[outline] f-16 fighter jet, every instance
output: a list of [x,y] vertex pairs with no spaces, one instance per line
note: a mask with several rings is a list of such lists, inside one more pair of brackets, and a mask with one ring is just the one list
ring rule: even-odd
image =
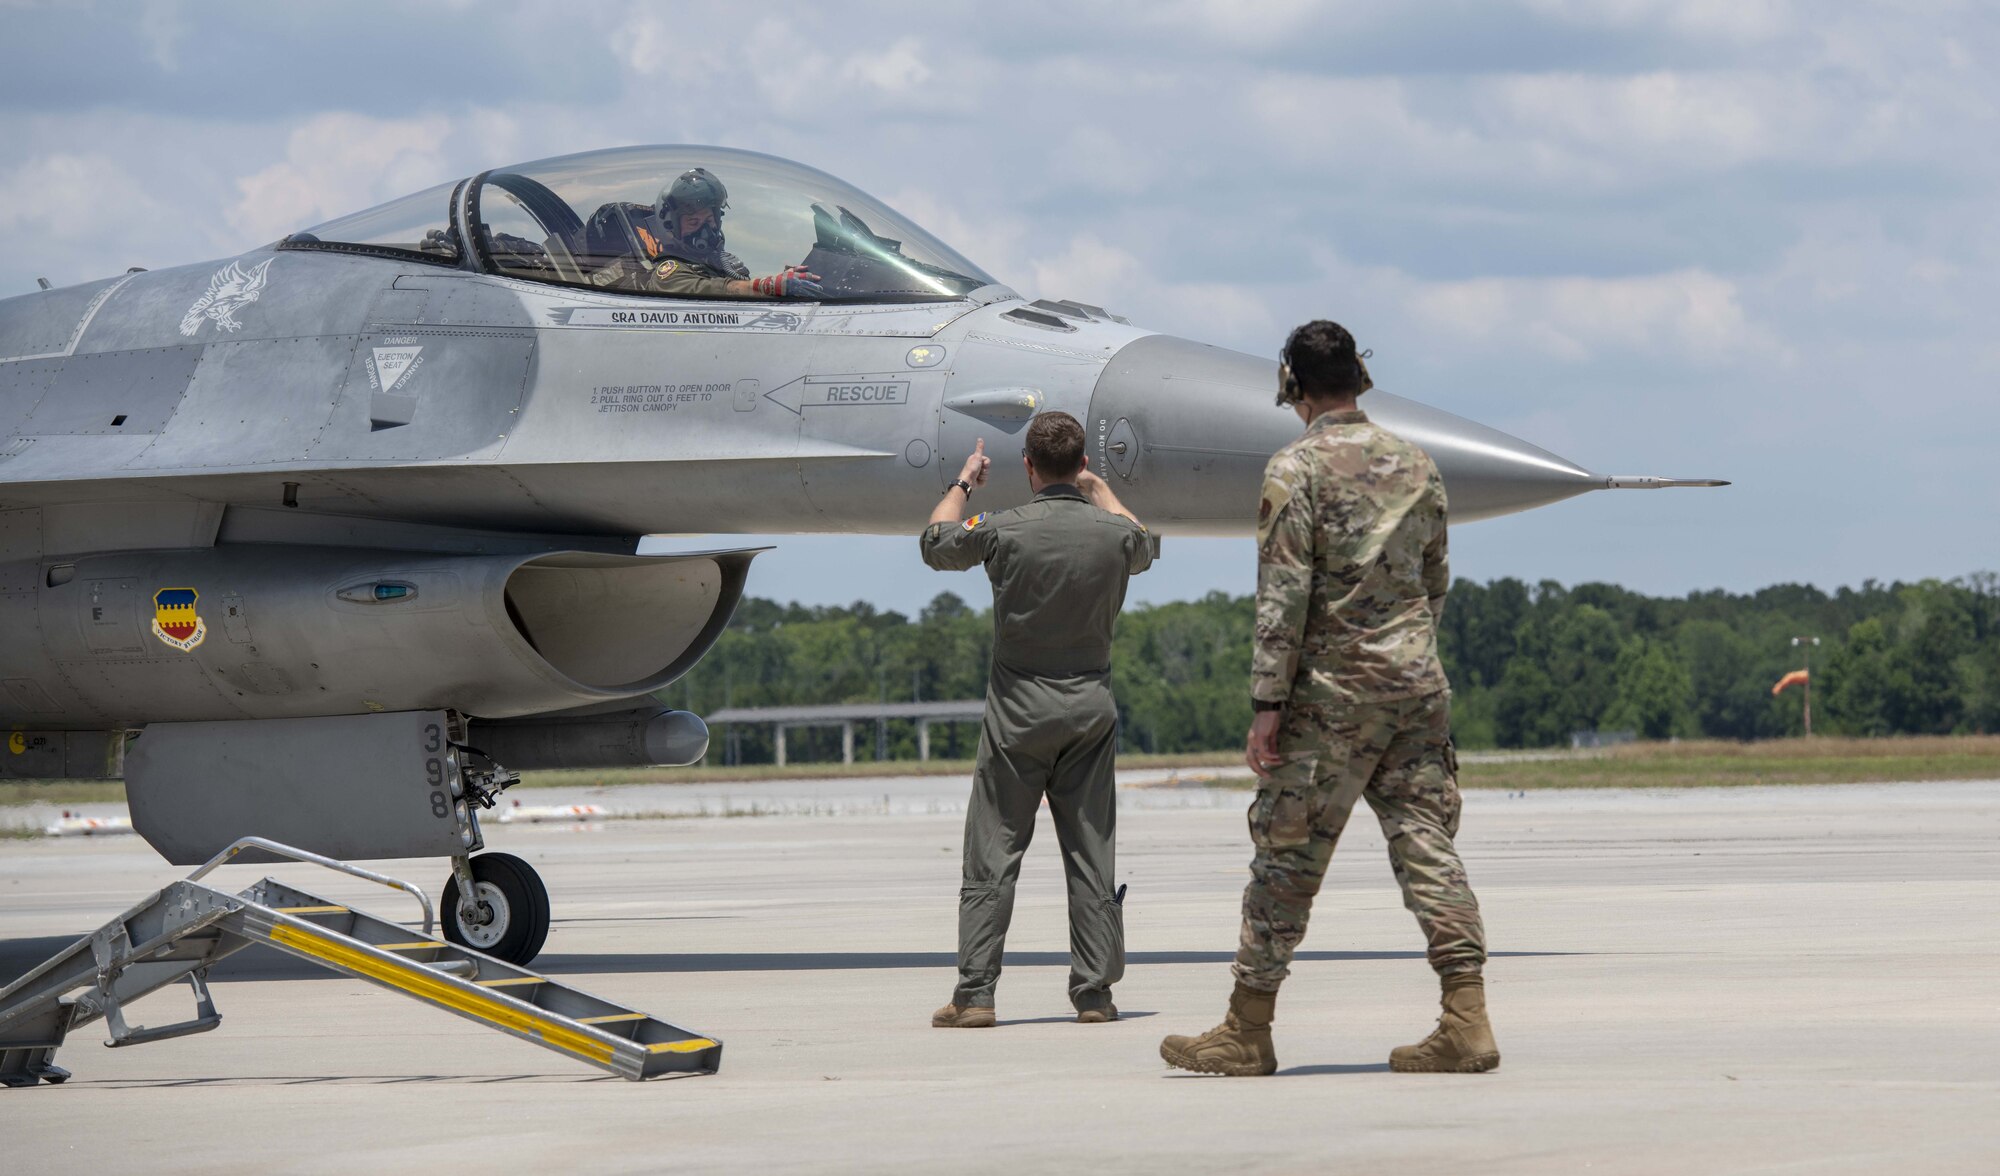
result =
[[[1090,304],[1025,299],[880,202],[815,169],[757,154],[703,146],[605,150],[492,170],[308,229],[241,256],[0,300],[0,721],[11,733],[0,776],[124,776],[135,827],[169,861],[195,864],[250,833],[338,858],[449,857],[445,927],[453,940],[519,963],[537,954],[549,924],[547,891],[523,861],[482,850],[478,811],[523,768],[691,764],[706,752],[705,724],[649,699],[696,663],[727,624],[756,550],[637,555],[638,537],[656,533],[901,532],[928,510],[978,437],[999,448],[1040,410],[1063,409],[1087,425],[1095,467],[1155,530],[1170,535],[1249,535],[1265,461],[1299,426],[1274,400],[1275,362],[1153,332]],[[1667,483],[1604,477],[1482,425],[1376,390],[1369,412],[1436,458],[1459,522],[1519,511],[1599,488]],[[1026,489],[996,479],[982,507],[1005,508]]]

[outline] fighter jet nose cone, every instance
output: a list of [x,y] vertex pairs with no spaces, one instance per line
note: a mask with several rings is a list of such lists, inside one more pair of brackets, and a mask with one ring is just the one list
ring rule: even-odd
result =
[[1091,462],[1142,520],[1177,534],[1247,535],[1253,527],[1264,467],[1273,452],[1299,435],[1301,425],[1292,411],[1275,407],[1276,365],[1271,361],[1167,335],[1152,335],[1130,342],[1114,355],[1093,389],[1088,425]]
[[1376,389],[1363,396],[1361,403],[1372,419],[1424,449],[1438,465],[1445,482],[1452,522],[1476,521],[1542,506],[1606,486],[1606,479],[1555,454],[1510,435],[1444,411]]
[[[1242,535],[1252,532],[1264,467],[1271,454],[1300,435],[1303,427],[1292,409],[1276,406],[1277,362],[1164,334],[1134,340],[1115,354],[1094,388],[1089,423],[1092,462],[1139,517],[1177,534]],[[1605,486],[1605,478],[1500,431],[1376,389],[1359,401],[1371,419],[1424,448],[1440,466],[1455,523],[1521,511]]]

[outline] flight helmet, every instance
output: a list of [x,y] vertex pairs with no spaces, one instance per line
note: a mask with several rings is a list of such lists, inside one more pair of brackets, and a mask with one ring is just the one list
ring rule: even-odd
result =
[[719,179],[704,168],[697,167],[685,171],[660,191],[656,209],[663,219],[673,213],[690,208],[712,208],[719,217],[728,208],[728,191]]
[[728,205],[728,191],[720,179],[704,168],[696,167],[682,173],[660,191],[656,207],[658,218],[669,234],[678,235],[680,212],[691,209],[704,208],[714,211],[714,220],[699,230],[686,244],[704,252],[719,252],[723,242],[721,220]]

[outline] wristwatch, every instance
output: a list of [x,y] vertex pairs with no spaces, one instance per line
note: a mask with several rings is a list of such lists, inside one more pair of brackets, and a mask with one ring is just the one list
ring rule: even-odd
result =
[[951,487],[956,487],[963,490],[968,499],[973,489],[970,483],[961,478],[959,479],[954,479],[947,487],[944,493],[948,494]]

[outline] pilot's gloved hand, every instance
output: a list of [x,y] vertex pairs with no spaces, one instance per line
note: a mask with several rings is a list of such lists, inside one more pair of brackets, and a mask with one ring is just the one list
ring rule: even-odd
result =
[[816,299],[824,297],[824,290],[819,284],[819,275],[807,271],[804,267],[793,265],[778,274],[752,279],[751,283],[753,291],[761,296],[782,298],[787,297]]

